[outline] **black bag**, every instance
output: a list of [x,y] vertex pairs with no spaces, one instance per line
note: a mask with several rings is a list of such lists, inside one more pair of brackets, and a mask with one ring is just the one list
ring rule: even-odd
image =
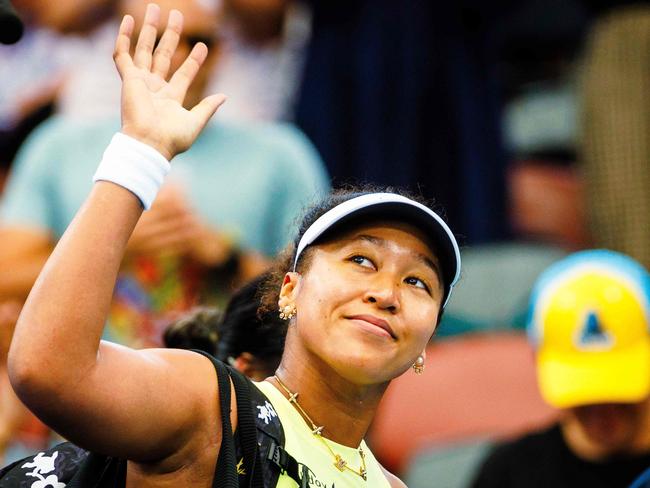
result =
[[[284,433],[280,422],[267,398],[245,376],[202,351],[196,351],[209,358],[215,367],[220,395],[222,434],[222,440],[212,485],[213,488],[274,488],[281,473],[285,472],[295,480],[301,488],[308,487],[308,468],[301,465],[283,449]],[[65,442],[45,451],[15,462],[0,470],[0,488],[124,488],[126,480],[126,460],[119,459],[90,452],[71,443]],[[238,412],[238,432],[233,436],[230,420],[230,382],[231,378],[235,389]]]

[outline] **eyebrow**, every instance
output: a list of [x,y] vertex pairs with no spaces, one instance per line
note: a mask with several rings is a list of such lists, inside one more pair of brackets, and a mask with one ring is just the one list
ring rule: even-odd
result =
[[[412,252],[417,259],[430,268],[436,274],[441,285],[443,284],[442,275],[441,271],[437,263],[432,260],[427,256],[423,254],[414,251]],[[375,245],[382,247],[387,247],[387,240],[374,236],[365,234],[361,234],[354,237],[353,239],[357,239],[369,242]]]

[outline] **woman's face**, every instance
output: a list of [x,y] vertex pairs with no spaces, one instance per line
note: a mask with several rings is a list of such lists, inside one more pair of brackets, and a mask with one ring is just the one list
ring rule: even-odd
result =
[[343,377],[356,384],[374,384],[388,381],[406,371],[423,351],[434,331],[443,296],[443,288],[439,276],[437,259],[421,234],[413,227],[398,223],[376,223],[356,228],[335,240],[312,248],[308,268],[303,274],[289,273],[282,290],[280,305],[295,304],[297,313],[292,334],[296,334],[297,348],[316,356]]

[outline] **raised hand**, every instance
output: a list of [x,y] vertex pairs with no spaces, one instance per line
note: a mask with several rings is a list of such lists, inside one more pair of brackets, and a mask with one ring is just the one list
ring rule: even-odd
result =
[[122,132],[153,147],[169,160],[189,148],[210,118],[226,98],[221,94],[208,96],[190,110],[184,108],[183,103],[186,93],[207,55],[207,47],[202,43],[196,44],[181,66],[167,79],[172,57],[178,44],[183,22],[182,14],[175,9],[170,12],[166,28],[154,52],[160,17],[160,8],[154,4],[148,4],[142,28],[132,57],[130,53],[131,39],[134,28],[134,19],[127,14],[122,21],[115,46],[114,57],[115,63],[123,82],[121,107],[122,119]]

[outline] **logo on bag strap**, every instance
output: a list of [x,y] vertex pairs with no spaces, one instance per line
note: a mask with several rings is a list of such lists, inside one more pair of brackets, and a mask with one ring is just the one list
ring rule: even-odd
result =
[[32,472],[25,473],[29,476],[37,478],[39,479],[33,483],[30,488],[65,488],[66,484],[59,482],[58,476],[54,474],[48,475],[47,477],[43,476],[55,470],[55,461],[59,454],[58,450],[54,452],[51,456],[46,456],[44,452],[41,452],[36,455],[31,462],[27,462],[20,467],[26,469],[34,468]]
[[264,406],[257,405],[256,407],[259,411],[258,415],[257,417],[265,422],[267,426],[273,418],[277,418],[277,414],[275,410],[271,404],[266,400]]

